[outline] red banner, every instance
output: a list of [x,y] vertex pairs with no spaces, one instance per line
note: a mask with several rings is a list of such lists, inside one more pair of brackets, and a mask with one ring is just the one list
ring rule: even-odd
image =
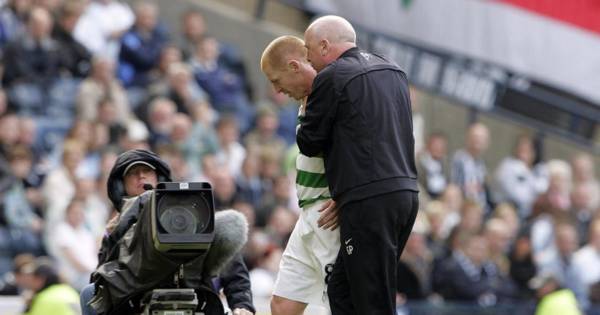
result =
[[558,20],[571,24],[583,29],[600,34],[600,0],[498,0],[500,1]]

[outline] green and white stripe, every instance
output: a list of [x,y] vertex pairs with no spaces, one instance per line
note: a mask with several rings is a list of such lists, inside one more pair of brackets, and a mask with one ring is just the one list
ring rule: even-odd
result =
[[[328,187],[327,180],[325,174],[324,161],[322,157],[309,157],[299,153],[296,159],[296,166],[297,172],[296,181],[296,185],[299,202],[299,206],[303,208],[319,200],[330,199],[331,197]],[[301,118],[299,115],[299,121]]]

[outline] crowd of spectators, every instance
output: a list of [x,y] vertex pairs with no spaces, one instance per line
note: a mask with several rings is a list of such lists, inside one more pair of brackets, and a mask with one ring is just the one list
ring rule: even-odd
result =
[[524,134],[516,138],[512,154],[503,159],[495,170],[488,169],[483,157],[490,143],[488,127],[481,123],[473,123],[466,132],[464,146],[450,155],[447,150],[447,136],[440,132],[433,132],[426,137],[424,148],[417,156],[421,188],[422,206],[413,231],[400,262],[398,301],[450,301],[482,306],[534,304],[540,297],[540,278],[556,285],[554,290],[563,289],[576,297],[579,308],[586,310],[599,301],[600,275],[597,265],[600,254],[600,218],[598,214],[600,189],[592,156],[582,152],[574,152],[570,161],[555,159],[543,160],[534,137]]
[[[157,6],[149,1],[128,5],[116,0],[6,0],[0,9],[0,50],[2,63],[0,101],[0,292],[13,295],[32,289],[22,279],[23,259],[49,255],[68,284],[78,290],[84,286],[97,263],[96,252],[107,222],[114,214],[106,194],[106,179],[118,153],[140,147],[155,151],[170,164],[175,181],[211,181],[217,209],[233,208],[245,214],[250,224],[250,239],[244,251],[255,295],[269,297],[272,289],[282,251],[298,217],[294,167],[297,105],[282,94],[254,95],[241,57],[235,46],[210,36],[201,13],[192,9],[181,14],[179,30],[168,30]],[[575,153],[570,161],[541,159],[533,138],[525,135],[515,139],[514,153],[490,171],[482,158],[489,144],[489,130],[478,122],[469,127],[463,147],[450,155],[447,151],[447,135],[438,131],[424,137],[420,126],[415,137],[424,140],[417,156],[421,188],[421,211],[400,263],[398,301],[459,301],[483,306],[530,301],[536,295],[530,282],[540,275],[553,275],[560,286],[572,290],[583,308],[600,299],[600,221],[597,216],[600,192],[591,156]],[[414,121],[426,124],[416,113]]]

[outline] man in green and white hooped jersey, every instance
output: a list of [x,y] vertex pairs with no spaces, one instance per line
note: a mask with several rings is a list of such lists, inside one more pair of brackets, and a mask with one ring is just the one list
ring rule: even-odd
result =
[[[338,254],[340,244],[337,217],[337,209],[331,197],[326,179],[323,159],[318,157],[309,157],[299,154],[296,160],[297,177],[296,185],[301,213],[283,254],[271,304],[272,315],[289,315],[302,314],[309,303],[329,307],[326,291],[328,278]],[[261,59],[261,69],[276,90],[302,102],[300,109],[299,120],[301,120],[304,112],[305,100],[310,93],[316,72],[307,60],[303,39],[292,36],[283,36],[274,40],[266,47]]]

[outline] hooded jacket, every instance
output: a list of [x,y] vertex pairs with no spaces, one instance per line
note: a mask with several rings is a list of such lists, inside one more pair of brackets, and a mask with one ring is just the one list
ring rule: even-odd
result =
[[138,161],[146,162],[155,167],[155,170],[157,174],[158,182],[172,182],[170,168],[167,163],[154,153],[146,150],[138,149],[127,151],[119,155],[110,173],[107,183],[107,188],[108,196],[116,210],[120,213],[126,196],[123,181],[124,171],[129,164]]

